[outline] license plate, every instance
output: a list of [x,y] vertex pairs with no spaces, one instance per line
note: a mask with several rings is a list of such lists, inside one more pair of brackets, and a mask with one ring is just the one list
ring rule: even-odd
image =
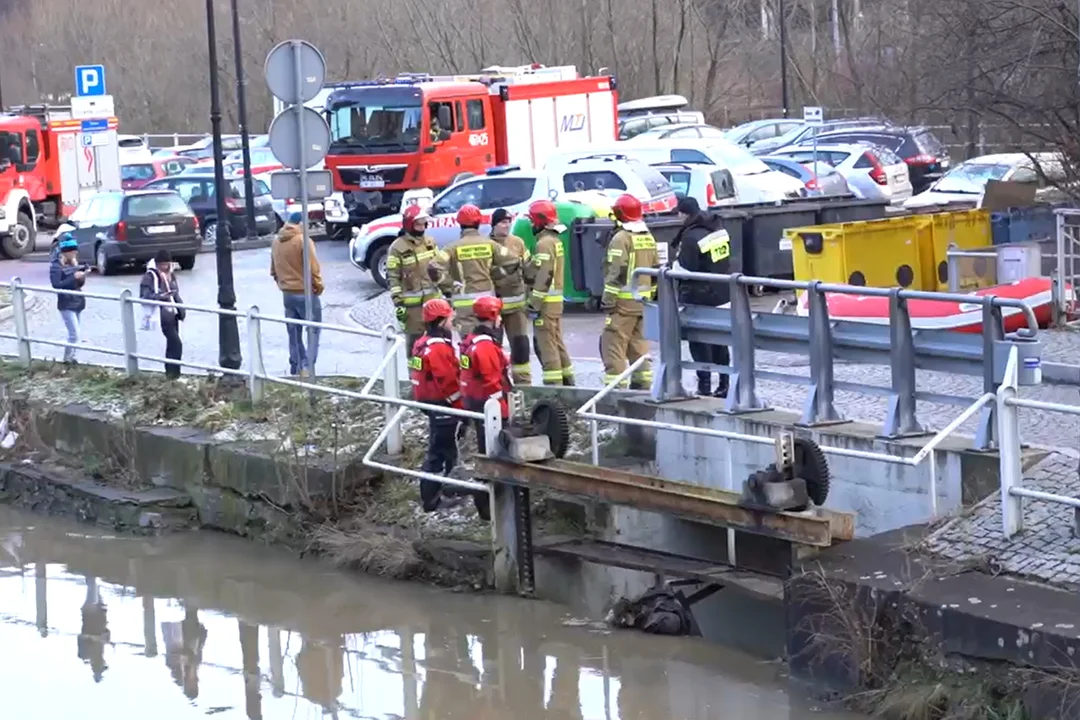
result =
[[359,185],[362,188],[381,188],[385,186],[385,180],[379,176],[362,176]]
[[174,225],[164,225],[160,226],[151,226],[146,228],[147,234],[162,234],[173,233],[176,229]]
[[779,249],[782,250],[788,251],[792,250],[792,242],[790,238],[780,238],[778,245]]

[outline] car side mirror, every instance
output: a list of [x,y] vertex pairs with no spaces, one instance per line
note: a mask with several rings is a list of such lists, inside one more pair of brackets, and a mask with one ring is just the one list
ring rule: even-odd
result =
[[449,134],[447,129],[452,127],[453,122],[450,107],[443,105],[438,108],[437,114],[437,118],[440,126]]

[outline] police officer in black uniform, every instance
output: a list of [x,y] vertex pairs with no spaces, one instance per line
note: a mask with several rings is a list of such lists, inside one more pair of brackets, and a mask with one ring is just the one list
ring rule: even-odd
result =
[[[673,254],[677,254],[678,265],[686,271],[717,274],[726,274],[730,272],[730,241],[727,233],[718,221],[701,210],[697,201],[691,197],[684,197],[679,200],[677,211],[684,224],[673,241]],[[728,283],[718,282],[687,281],[679,281],[678,294],[680,304],[716,307],[730,302]],[[728,366],[731,360],[727,346],[690,342],[689,347],[693,361]],[[698,370],[698,395],[708,395],[712,392],[710,371]],[[729,384],[728,374],[720,373],[715,397],[726,397]]]

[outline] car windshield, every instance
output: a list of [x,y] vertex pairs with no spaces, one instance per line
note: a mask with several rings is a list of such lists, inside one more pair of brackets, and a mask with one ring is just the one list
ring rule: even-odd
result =
[[182,215],[186,216],[191,214],[189,207],[175,192],[131,196],[127,200],[127,217],[148,217],[170,215]]
[[725,141],[711,141],[708,149],[711,156],[720,160],[718,164],[724,166],[733,174],[742,176],[768,172],[769,168],[761,160],[735,144]]
[[968,194],[981,194],[989,180],[1001,180],[1013,167],[1005,164],[963,163],[950,171],[933,185],[931,189],[936,192]]
[[155,175],[153,166],[149,164],[139,164],[135,165],[125,165],[121,166],[121,177],[123,181],[133,181],[154,179]]
[[399,104],[369,104],[364,101],[336,103],[329,113],[331,135],[330,154],[353,153],[357,154],[380,153],[414,152],[419,149],[422,123],[422,107],[419,102],[411,99],[402,99]]

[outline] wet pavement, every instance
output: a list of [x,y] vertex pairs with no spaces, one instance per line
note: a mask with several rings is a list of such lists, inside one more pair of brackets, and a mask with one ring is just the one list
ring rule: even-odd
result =
[[786,689],[776,663],[764,663],[701,641],[616,633],[572,617],[563,608],[538,601],[470,595],[347,575],[229,537],[206,533],[154,539],[109,536],[95,530],[0,508],[0,668],[5,718],[178,719],[215,715],[224,719],[341,718],[452,720],[469,718],[649,720],[739,718],[743,720],[854,720],[854,716],[824,712]]

